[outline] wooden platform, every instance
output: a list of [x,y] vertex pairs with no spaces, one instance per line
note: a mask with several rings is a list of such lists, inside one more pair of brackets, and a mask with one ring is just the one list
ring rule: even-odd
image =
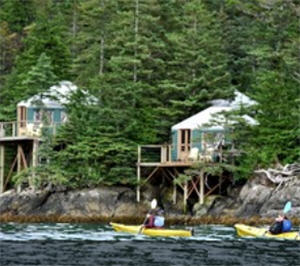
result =
[[[164,178],[168,180],[168,182],[173,184],[173,204],[176,204],[177,200],[177,188],[183,192],[183,208],[186,212],[188,198],[193,194],[197,194],[200,205],[204,203],[204,198],[214,192],[217,188],[221,188],[224,179],[220,176],[217,184],[211,188],[206,187],[205,180],[207,178],[207,174],[204,169],[200,169],[199,173],[182,183],[175,182],[176,180],[184,170],[191,167],[196,163],[205,163],[206,166],[216,166],[218,162],[198,160],[194,161],[189,159],[178,161],[172,161],[171,150],[171,145],[138,145],[138,160],[136,164],[137,168],[137,186],[136,190],[137,202],[140,202],[141,198],[141,187],[147,182],[156,176],[158,172]],[[156,156],[157,161],[151,162],[151,158],[142,159],[142,151],[143,147],[147,150],[146,155],[151,149],[155,149],[158,156]],[[150,169],[147,174],[143,174],[143,170]]]
[[171,162],[143,162],[137,163],[137,166],[144,167],[188,167],[192,166],[195,162],[189,161],[184,162],[178,161],[173,161]]
[[14,136],[12,137],[0,137],[0,143],[14,142],[18,143],[17,142],[29,141],[40,140],[38,137],[34,137],[22,136]]

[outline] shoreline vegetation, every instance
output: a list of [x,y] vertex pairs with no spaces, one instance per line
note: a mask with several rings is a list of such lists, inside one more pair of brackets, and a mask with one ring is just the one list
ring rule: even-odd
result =
[[[0,215],[0,223],[8,223],[12,222],[21,223],[98,223],[100,224],[112,222],[128,224],[141,224],[145,218],[142,216],[118,216],[114,217],[100,216],[82,216],[60,215]],[[232,226],[238,223],[255,226],[269,225],[274,222],[274,218],[268,218],[256,216],[245,218],[241,218],[230,216],[215,217],[211,216],[199,217],[193,217],[189,215],[181,215],[178,217],[170,217],[166,216],[166,226],[179,225],[186,225],[191,226],[200,225],[219,224],[223,225]],[[294,226],[300,226],[300,218],[292,218],[291,220]]]

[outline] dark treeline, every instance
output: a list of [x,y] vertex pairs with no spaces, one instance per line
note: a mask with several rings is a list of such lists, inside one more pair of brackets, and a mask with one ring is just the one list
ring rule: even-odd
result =
[[288,163],[299,158],[300,115],[299,108],[300,89],[299,30],[300,1],[296,0],[42,0],[0,0],[0,121],[16,120],[16,103],[46,89],[60,80],[70,80],[96,98],[98,104],[87,104],[85,93],[77,93],[68,107],[69,119],[55,140],[55,144],[64,142],[64,149],[58,152],[45,146],[50,163],[41,167],[41,179],[77,186],[134,182],[137,144],[163,143],[169,140],[170,126],[206,108],[212,99],[232,97],[235,89],[245,93],[258,102],[254,110],[249,110],[260,125],[254,128],[239,125],[235,131],[237,142],[244,151],[238,162],[237,176],[246,176],[253,168],[270,165],[275,162]]

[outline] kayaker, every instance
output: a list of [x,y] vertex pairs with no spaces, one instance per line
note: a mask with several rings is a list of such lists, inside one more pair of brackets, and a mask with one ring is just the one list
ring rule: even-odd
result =
[[142,226],[145,228],[151,228],[155,227],[154,223],[156,214],[156,210],[155,209],[153,210],[149,210],[151,211],[147,214],[146,218],[147,217],[145,224]]
[[157,210],[152,210],[147,214],[147,218],[146,223],[142,226],[145,228],[160,228],[164,227],[164,221],[165,219],[163,215],[164,215],[164,211],[161,209]]
[[164,211],[161,209],[159,209],[157,213],[157,215],[155,215],[154,222],[154,226],[157,228],[162,228],[164,227],[164,223],[165,219],[163,215],[164,215]]
[[270,227],[269,232],[273,234],[278,234],[286,232],[290,232],[292,228],[292,224],[290,220],[284,215],[280,215],[275,219],[275,223]]

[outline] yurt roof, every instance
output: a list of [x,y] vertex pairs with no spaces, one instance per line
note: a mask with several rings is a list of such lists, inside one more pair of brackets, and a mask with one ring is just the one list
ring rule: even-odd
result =
[[29,107],[36,107],[39,102],[45,107],[50,108],[63,108],[63,105],[67,103],[69,98],[71,94],[77,90],[77,86],[72,83],[73,82],[67,81],[62,81],[58,84],[50,87],[50,89],[44,93],[41,93],[33,96],[26,100],[22,101],[18,103],[18,106]]
[[[177,124],[172,127],[172,130],[185,129],[194,129],[202,127],[206,124],[210,122],[211,122],[212,119],[214,114],[220,113],[222,112],[231,110],[233,108],[229,107],[212,106],[188,118]],[[213,129],[221,129],[224,127],[220,126],[214,126]]]
[[[206,125],[212,122],[213,118],[219,113],[226,112],[239,109],[242,106],[251,106],[257,103],[249,98],[249,97],[238,91],[234,91],[235,97],[233,101],[230,101],[222,99],[212,101],[213,106],[209,107],[206,109],[172,126],[172,130],[185,129],[194,129],[204,127],[208,127]],[[245,121],[251,125],[255,125],[257,124],[256,120],[251,117],[247,115],[243,115],[242,117]],[[208,128],[213,130],[223,129],[223,125],[215,125]],[[221,121],[225,119],[223,115],[219,115],[217,119]]]

